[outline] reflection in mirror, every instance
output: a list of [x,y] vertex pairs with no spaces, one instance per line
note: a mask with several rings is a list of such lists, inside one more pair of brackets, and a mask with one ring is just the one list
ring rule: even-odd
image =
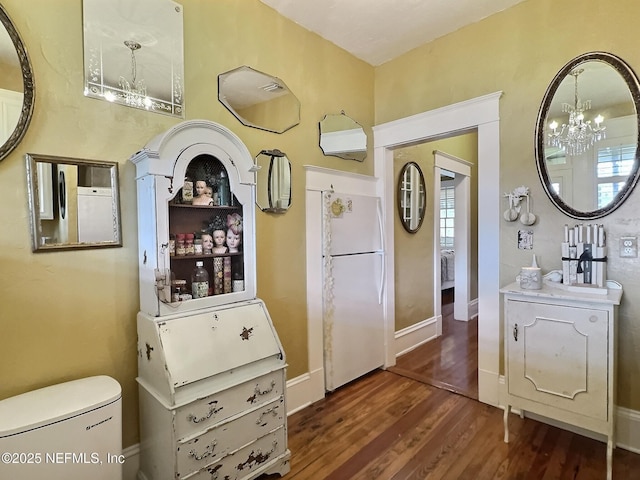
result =
[[538,116],[536,128],[536,159],[539,174],[547,195],[558,208],[566,214],[576,219],[593,219],[603,217],[618,208],[630,194],[638,180],[639,172],[638,160],[640,87],[636,75],[626,63],[616,56],[601,52],[592,52],[577,57],[565,65],[556,76],[546,91]]
[[26,161],[31,222],[32,248],[33,252],[41,252],[79,248],[116,247],[122,246],[119,197],[118,164],[114,162],[88,160],[32,154],[26,154]]
[[281,134],[300,123],[300,104],[298,100],[282,80],[245,66],[218,75],[219,101],[244,125]]
[[398,184],[397,201],[401,223],[407,232],[412,233],[416,233],[419,229],[423,221],[425,215],[426,197],[426,190],[424,176],[419,166],[414,162],[410,162],[405,164],[400,173]]
[[262,211],[276,213],[285,213],[291,205],[291,166],[286,154],[276,149],[272,150],[263,150],[256,156],[257,174],[257,192],[256,201],[257,205]]
[[344,159],[362,161],[366,158],[367,148],[367,138],[362,126],[342,112],[341,114],[334,114],[326,115],[320,123],[320,146],[325,156],[336,156]]
[[138,0],[134,2],[93,0],[83,0],[84,54],[85,96],[105,100],[135,108],[148,110],[178,117],[184,117],[183,101],[184,81],[183,66],[183,19],[182,6],[170,0]]
[[3,114],[0,118],[0,160],[6,157],[18,144],[24,135],[31,119],[33,111],[35,90],[31,65],[23,43],[18,33],[3,7],[0,4],[0,110]]

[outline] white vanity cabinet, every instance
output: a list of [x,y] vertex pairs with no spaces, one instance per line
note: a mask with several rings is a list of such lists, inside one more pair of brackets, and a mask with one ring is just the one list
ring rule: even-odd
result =
[[569,291],[565,287],[544,285],[541,290],[526,290],[514,283],[500,290],[504,294],[505,369],[506,393],[504,421],[505,425],[505,442],[509,438],[508,415],[511,408],[527,411],[607,436],[607,462],[608,478],[611,478],[612,451],[614,444],[614,421],[616,362],[616,313],[622,294],[619,284],[611,282],[606,294],[587,291]]
[[[255,177],[253,160],[243,143],[227,129],[212,122],[196,120],[183,122],[155,139],[130,159],[136,166],[138,206],[140,293],[141,311],[137,315],[140,424],[140,461],[139,480],[212,479],[249,480],[266,473],[285,475],[290,469],[286,417],[286,365],[285,354],[266,306],[256,295],[255,266]],[[242,239],[240,252],[210,253],[172,253],[168,243],[179,233],[207,230],[221,218],[234,215],[241,217]],[[220,171],[228,178],[231,196],[221,205],[197,205],[184,198],[185,179],[220,178]],[[202,261],[210,279],[209,295],[202,298],[177,300],[172,294],[172,279],[186,280],[187,286],[196,261]],[[233,290],[223,286],[230,274],[242,273],[241,287]],[[225,271],[217,270],[217,265],[225,265]]]

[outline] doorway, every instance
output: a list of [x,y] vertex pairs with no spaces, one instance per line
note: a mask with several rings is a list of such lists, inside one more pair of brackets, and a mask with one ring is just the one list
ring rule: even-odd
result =
[[478,253],[478,278],[482,279],[478,286],[478,400],[498,407],[500,395],[499,367],[500,361],[500,312],[499,243],[500,215],[499,168],[500,164],[499,101],[502,92],[494,93],[380,125],[374,127],[374,152],[375,176],[382,180],[379,186],[379,194],[382,198],[385,221],[386,258],[384,303],[387,340],[385,367],[396,365],[395,321],[394,252],[393,224],[395,184],[393,176],[393,150],[401,146],[420,143],[433,138],[450,136],[474,130],[478,131]]

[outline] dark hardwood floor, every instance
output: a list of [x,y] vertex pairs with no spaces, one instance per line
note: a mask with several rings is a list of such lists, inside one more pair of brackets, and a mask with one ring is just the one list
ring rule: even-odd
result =
[[[284,477],[291,480],[351,479],[372,480],[405,480],[414,479],[479,480],[490,479],[513,480],[600,480],[606,478],[606,444],[529,419],[514,415],[510,416],[510,444],[503,443],[503,410],[473,400],[473,364],[451,367],[447,351],[462,348],[454,345],[442,345],[443,354],[438,362],[434,358],[401,366],[406,359],[400,358],[395,372],[377,370],[328,394],[325,398],[291,415],[288,420],[288,441],[292,455],[290,473]],[[640,480],[640,456],[622,449],[614,449],[613,480]],[[435,373],[453,371],[441,388],[433,387]],[[478,328],[469,323],[470,339]],[[279,475],[263,476],[260,480],[277,479]],[[455,322],[446,328],[458,328],[464,322]],[[477,352],[469,356],[477,359]],[[464,370],[460,375],[456,368]]]

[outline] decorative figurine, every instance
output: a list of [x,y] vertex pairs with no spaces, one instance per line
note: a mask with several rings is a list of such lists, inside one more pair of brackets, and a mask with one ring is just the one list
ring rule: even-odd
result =
[[239,248],[241,241],[241,233],[234,233],[232,229],[230,228],[227,230],[226,241],[229,253],[234,253],[239,252]]
[[219,254],[222,253],[227,253],[227,248],[225,245],[226,236],[224,230],[213,230],[213,238],[214,244],[213,253]]
[[197,180],[195,186],[196,194],[193,198],[192,205],[213,205],[212,188],[208,186],[204,180]]
[[211,234],[207,233],[202,233],[201,238],[202,244],[203,254],[212,254],[214,245],[213,237]]

